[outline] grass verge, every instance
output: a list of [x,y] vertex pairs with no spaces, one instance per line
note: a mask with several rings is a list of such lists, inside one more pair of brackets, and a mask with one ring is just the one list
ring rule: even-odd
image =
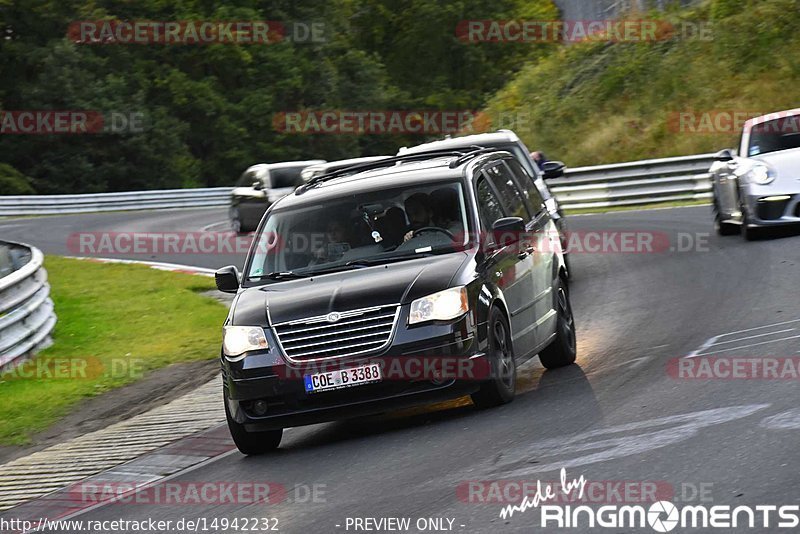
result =
[[[629,19],[662,18],[677,30],[672,35],[668,32],[653,41],[631,42],[590,41],[561,47],[546,57],[532,59],[489,102],[485,111],[493,123],[514,129],[532,150],[542,150],[552,159],[564,160],[570,167],[712,152],[735,146],[741,132],[740,117],[795,108],[800,98],[800,22],[797,0],[709,0],[689,9],[622,16]],[[693,37],[681,28],[704,28],[703,33]]]
[[174,363],[213,359],[218,356],[221,328],[227,310],[222,304],[199,293],[214,288],[212,279],[184,274],[160,271],[137,265],[105,264],[48,256],[45,261],[58,321],[54,334],[54,344],[31,361],[16,369],[0,374],[0,445],[22,445],[28,443],[31,435],[44,429],[71,410],[81,399],[98,395],[140,379],[148,372]]

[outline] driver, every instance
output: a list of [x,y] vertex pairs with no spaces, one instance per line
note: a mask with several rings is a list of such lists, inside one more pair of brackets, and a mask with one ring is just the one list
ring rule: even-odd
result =
[[415,193],[406,199],[404,204],[406,213],[409,220],[409,228],[402,241],[407,242],[412,238],[415,231],[427,226],[434,226],[432,219],[433,213],[429,196],[424,193]]
[[314,252],[311,265],[333,261],[340,259],[343,253],[349,249],[346,226],[342,221],[337,218],[332,218],[327,221],[325,229],[325,239],[321,247]]

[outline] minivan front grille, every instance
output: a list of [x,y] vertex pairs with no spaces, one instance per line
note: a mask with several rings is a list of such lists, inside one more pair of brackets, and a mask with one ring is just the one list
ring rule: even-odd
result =
[[387,305],[342,312],[338,312],[274,325],[275,332],[284,353],[290,361],[303,362],[336,358],[352,355],[374,352],[383,348],[389,343],[399,311],[399,305]]

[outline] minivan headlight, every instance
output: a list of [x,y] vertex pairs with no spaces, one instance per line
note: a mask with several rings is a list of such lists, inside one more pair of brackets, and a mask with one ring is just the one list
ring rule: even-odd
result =
[[239,356],[249,351],[262,350],[269,348],[267,342],[263,328],[254,326],[223,326],[223,354],[229,357],[234,357]]
[[414,300],[411,304],[409,319],[409,324],[416,324],[428,321],[438,320],[445,321],[454,319],[469,311],[468,297],[466,287],[460,286],[445,290]]

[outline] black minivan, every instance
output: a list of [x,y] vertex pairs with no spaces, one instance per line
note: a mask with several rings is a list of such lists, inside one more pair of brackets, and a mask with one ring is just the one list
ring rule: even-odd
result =
[[540,194],[511,153],[482,148],[471,152],[448,152],[404,155],[317,177],[271,206],[261,222],[241,275],[233,265],[216,271],[217,288],[236,295],[223,328],[222,361],[225,409],[230,430],[239,451],[254,455],[278,447],[284,428],[370,414],[468,395],[479,409],[510,402],[515,394],[517,364],[538,354],[547,369],[572,364],[576,357],[575,329],[567,285],[567,275],[557,231]]

